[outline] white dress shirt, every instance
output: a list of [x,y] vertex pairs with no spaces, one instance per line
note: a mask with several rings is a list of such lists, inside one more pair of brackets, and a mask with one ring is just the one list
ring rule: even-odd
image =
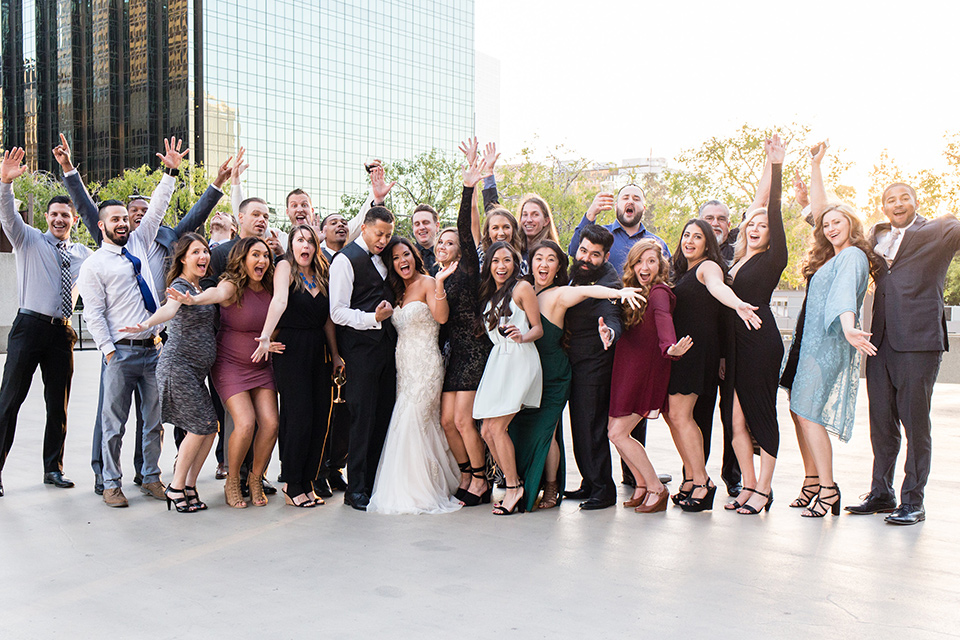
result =
[[876,253],[890,262],[894,260],[902,243],[905,231],[913,225],[918,218],[916,213],[908,225],[898,229],[899,233],[894,234],[894,227],[884,231],[876,236],[877,244],[875,250]]
[[[61,274],[60,261],[57,245],[59,241],[49,230],[44,233],[26,224],[15,209],[12,183],[0,183],[0,221],[4,232],[14,248],[17,265],[18,293],[18,303],[20,308],[53,317],[62,317],[61,300]],[[65,246],[70,257],[72,293],[71,309],[75,305],[78,291],[76,284],[81,265],[93,252],[83,244],[68,241]]]
[[[380,329],[382,324],[375,319],[375,312],[366,312],[350,307],[355,276],[352,263],[346,257],[333,260],[330,267],[329,287],[330,297],[330,316],[334,323],[360,330]],[[387,268],[379,254],[372,254],[362,236],[354,241],[370,255],[374,266],[382,278],[387,279]]]
[[[152,201],[137,230],[131,233],[125,247],[119,247],[105,240],[100,248],[82,264],[78,284],[84,303],[84,319],[95,342],[105,356],[116,350],[115,341],[122,339],[141,339],[153,337],[161,328],[153,327],[144,332],[133,334],[119,332],[121,328],[141,323],[150,317],[151,313],[146,309],[141,291],[136,281],[133,263],[120,253],[123,248],[141,260],[141,274],[156,302],[155,282],[150,261],[143,259],[154,244],[156,234],[167,206],[155,206]],[[161,184],[168,179],[173,182],[172,176],[164,175]]]

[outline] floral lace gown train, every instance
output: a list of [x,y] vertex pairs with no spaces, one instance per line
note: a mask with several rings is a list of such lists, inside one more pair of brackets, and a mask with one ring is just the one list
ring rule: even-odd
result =
[[433,318],[426,303],[415,300],[395,310],[392,320],[398,334],[396,357],[397,371],[397,397],[380,460],[368,511],[389,514],[445,513],[457,510],[462,506],[452,495],[458,486],[460,478],[455,458],[450,450],[439,422],[441,392],[444,374],[438,343],[439,325]]

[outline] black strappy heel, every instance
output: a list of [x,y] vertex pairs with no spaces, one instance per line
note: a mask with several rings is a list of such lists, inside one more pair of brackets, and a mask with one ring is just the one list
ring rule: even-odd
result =
[[506,486],[506,490],[520,489],[520,495],[514,506],[509,510],[503,506],[503,501],[494,506],[493,515],[500,516],[508,516],[517,513],[523,513],[525,510],[525,492],[523,489],[523,484],[521,480],[516,486]]
[[[694,484],[690,492],[686,498],[678,504],[685,512],[700,512],[712,509],[717,488],[708,477],[707,484],[702,485]],[[707,490],[705,495],[701,498],[693,498],[692,495],[697,488],[703,488]]]
[[[835,484],[831,486],[825,486],[821,485],[820,491],[814,501],[813,505],[800,514],[804,517],[821,518],[826,516],[828,512],[835,516],[839,516],[841,507],[840,500],[841,495],[838,485]],[[833,500],[830,502],[824,499],[822,495],[824,490],[833,491],[832,495],[828,496],[828,500]]]
[[[820,486],[818,482],[814,484],[803,484],[801,490],[800,494],[789,506],[793,508],[801,508],[808,507],[818,494]],[[807,475],[804,479],[819,479],[819,475]]]
[[760,511],[769,511],[773,501],[773,491],[771,489],[769,494],[753,490],[753,493],[767,498],[766,502],[759,510],[751,505],[750,505],[745,502],[742,506],[738,508],[737,513],[744,515],[756,515],[760,513]]
[[[458,500],[462,502],[466,502],[466,498],[465,496],[468,492],[467,488],[458,487],[453,496]],[[462,463],[458,463],[459,470],[462,473],[472,474],[472,468],[469,461]]]
[[492,499],[492,485],[486,475],[486,469],[482,467],[480,468],[472,468],[471,473],[474,478],[481,478],[485,480],[487,484],[487,488],[482,494],[478,495],[472,493],[468,491],[464,491],[464,497],[460,499],[463,504],[468,507],[476,506],[482,503],[489,504]]

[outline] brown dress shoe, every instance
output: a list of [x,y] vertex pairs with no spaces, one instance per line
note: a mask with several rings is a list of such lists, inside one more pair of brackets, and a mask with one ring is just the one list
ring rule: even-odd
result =
[[121,489],[119,488],[109,488],[104,490],[103,495],[103,500],[108,506],[120,508],[128,506],[128,502]]
[[158,481],[153,481],[155,482],[143,483],[140,489],[141,493],[145,494],[160,500],[166,500],[165,492],[165,487],[162,482]]

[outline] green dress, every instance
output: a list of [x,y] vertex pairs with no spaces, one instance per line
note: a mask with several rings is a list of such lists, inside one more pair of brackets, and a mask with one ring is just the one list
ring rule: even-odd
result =
[[563,442],[559,427],[563,409],[569,397],[571,382],[571,366],[567,355],[561,345],[563,329],[557,327],[541,315],[543,336],[535,342],[540,357],[543,376],[542,396],[539,408],[521,410],[510,423],[508,430],[514,444],[517,469],[520,479],[524,482],[526,510],[532,510],[536,502],[542,485],[544,469],[552,438],[556,438],[560,447],[560,465],[558,473],[559,495],[563,496],[565,473]]

